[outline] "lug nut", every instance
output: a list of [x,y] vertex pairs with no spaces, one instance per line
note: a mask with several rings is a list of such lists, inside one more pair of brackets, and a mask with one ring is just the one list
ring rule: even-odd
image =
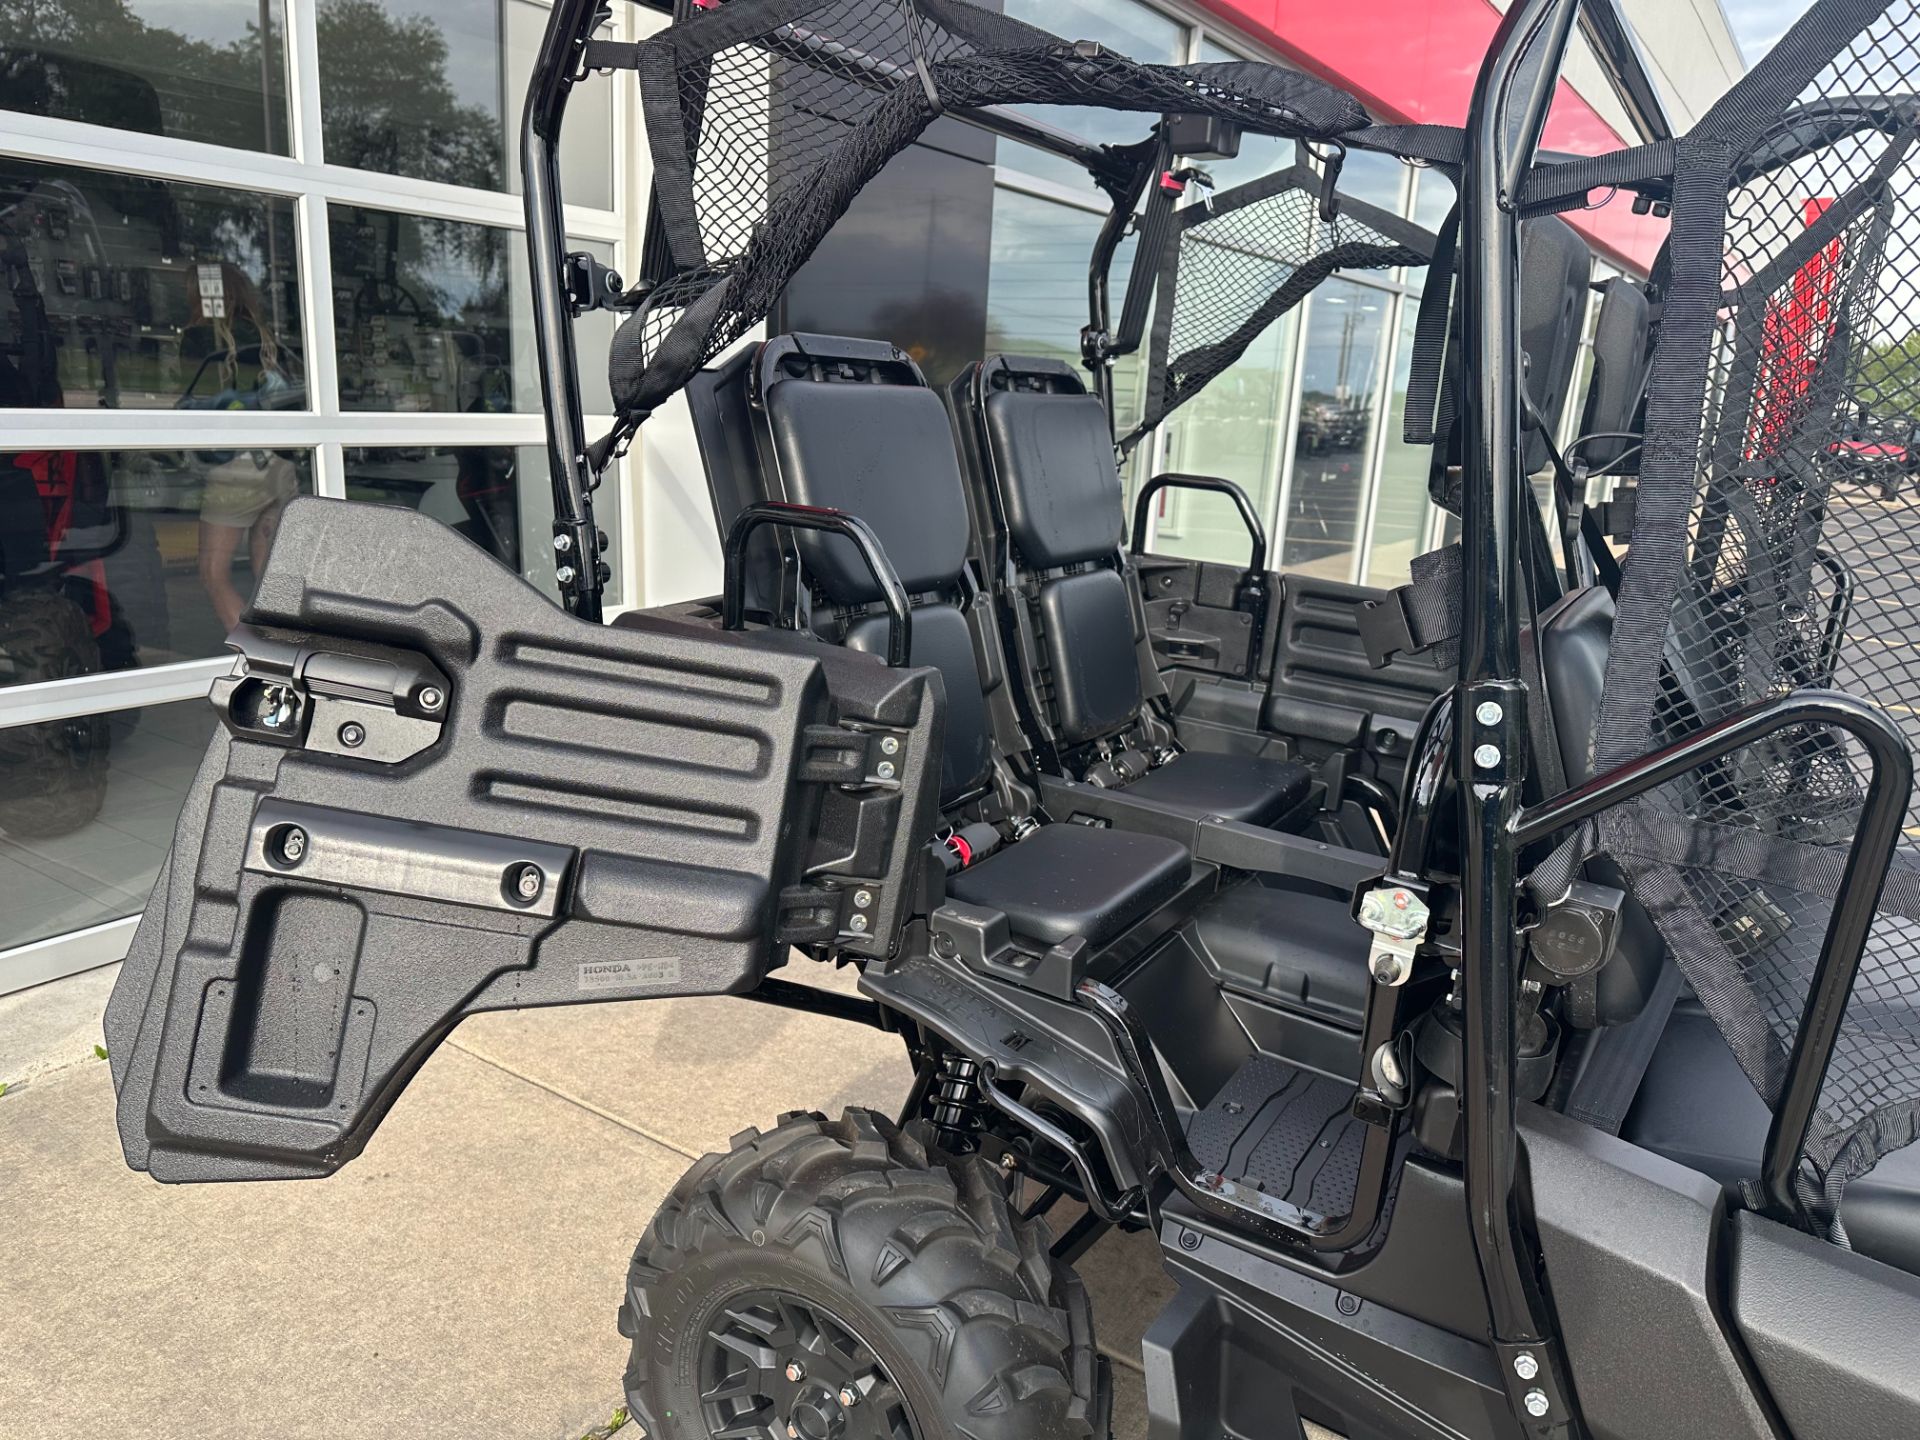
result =
[[1474,749],[1473,756],[1475,764],[1482,769],[1491,769],[1497,766],[1501,759],[1501,752],[1498,746],[1490,744],[1482,744]]
[[860,1399],[860,1393],[850,1385],[840,1388],[837,1398],[842,1407],[851,1408],[858,1404]]
[[294,826],[287,829],[280,839],[279,852],[283,861],[288,864],[298,864],[304,856],[308,843],[307,833],[301,828]]
[[805,1370],[798,1361],[788,1362],[784,1372],[787,1380],[794,1383],[800,1383],[805,1377]]
[[1503,707],[1498,703],[1490,700],[1480,703],[1475,712],[1476,718],[1482,725],[1491,726],[1498,725],[1504,717]]
[[338,734],[339,743],[348,748],[357,748],[365,741],[366,733],[363,726],[356,722],[348,722],[339,727]]
[[429,686],[421,690],[418,697],[419,703],[423,709],[431,711],[439,709],[445,699],[442,693],[437,687]]
[[1548,1397],[1544,1391],[1536,1388],[1528,1391],[1523,1398],[1523,1405],[1529,1415],[1535,1418],[1545,1417],[1551,1407]]
[[1521,1352],[1514,1357],[1513,1365],[1516,1375],[1523,1380],[1533,1380],[1539,1372],[1539,1365],[1535,1356],[1529,1352]]

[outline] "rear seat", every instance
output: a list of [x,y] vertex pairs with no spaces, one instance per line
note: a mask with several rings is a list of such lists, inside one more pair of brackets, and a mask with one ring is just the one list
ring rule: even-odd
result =
[[1125,790],[1130,798],[1189,817],[1217,816],[1263,826],[1300,831],[1311,817],[1311,774],[1301,765],[1263,757],[1180,750],[1170,726],[1144,712],[1152,661],[1142,644],[1144,625],[1123,545],[1124,504],[1105,407],[1062,362],[996,357],[966,369],[948,392],[975,461],[979,518],[988,565],[1005,585],[1012,613],[1006,615],[1031,724],[1050,770]]
[[[946,694],[941,809],[949,824],[974,817],[996,792],[992,733],[979,651],[994,638],[968,571],[969,517],[949,421],[942,403],[904,353],[885,343],[799,334],[771,339],[736,362],[746,372],[706,380],[695,407],[715,403],[715,385],[746,386],[759,463],[724,467],[732,481],[715,485],[716,511],[723,533],[746,498],[741,472],[756,471],[764,499],[841,509],[862,518],[873,530],[913,602],[910,661],[939,670]],[[1191,877],[1191,859],[1184,846],[1161,837],[1074,825],[1024,826],[1012,817],[1023,837],[950,877],[948,891],[956,900],[1005,913],[1013,933],[1045,947],[1077,935],[1098,947],[1172,900]],[[848,540],[797,530],[791,535],[812,600],[811,628],[824,637],[876,652],[884,649],[887,625],[879,588]],[[760,569],[774,566],[772,530],[762,529],[769,548]],[[711,468],[719,438],[703,437]],[[990,628],[980,637],[970,628],[976,620]]]

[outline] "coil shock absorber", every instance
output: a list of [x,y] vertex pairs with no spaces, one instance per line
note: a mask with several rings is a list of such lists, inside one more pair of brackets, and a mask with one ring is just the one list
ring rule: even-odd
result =
[[979,1066],[974,1060],[948,1051],[943,1057],[932,1087],[930,1116],[939,1145],[951,1154],[968,1154],[977,1149],[979,1132],[983,1129],[982,1109],[983,1104],[978,1085]]

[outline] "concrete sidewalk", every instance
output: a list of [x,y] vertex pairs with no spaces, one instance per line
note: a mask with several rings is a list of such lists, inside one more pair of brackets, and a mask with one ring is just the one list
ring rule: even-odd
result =
[[[729,998],[640,1002],[480,1016],[463,1024],[424,1068],[361,1156],[327,1182],[167,1187],[127,1170],[118,1150],[109,1068],[91,1052],[112,972],[96,972],[0,1001],[0,1262],[0,1435],[58,1439],[116,1432],[200,1440],[418,1435],[573,1440],[607,1425],[617,1405],[626,1345],[612,1324],[629,1254],[661,1196],[692,1159],[788,1108],[898,1107],[910,1078],[896,1039],[837,1022]],[[1170,1289],[1150,1239],[1109,1235],[1084,1261],[1103,1349],[1114,1358],[1118,1440],[1145,1436],[1138,1338]],[[845,987],[805,961],[785,973]]]

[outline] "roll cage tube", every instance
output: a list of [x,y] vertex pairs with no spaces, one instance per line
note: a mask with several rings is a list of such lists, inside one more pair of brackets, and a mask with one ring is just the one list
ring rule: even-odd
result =
[[1455,706],[1454,760],[1460,824],[1464,1055],[1462,1095],[1465,1186],[1476,1254],[1486,1291],[1496,1356],[1515,1420],[1532,1436],[1580,1434],[1568,1368],[1523,1212],[1514,1091],[1518,990],[1515,816],[1519,813],[1528,742],[1527,693],[1519,678],[1517,518],[1525,487],[1521,426],[1519,194],[1535,154],[1581,0],[1516,0],[1502,18],[1476,81],[1467,121],[1460,188],[1459,297],[1465,374],[1478,379],[1461,387],[1463,556],[1461,654]]
[[558,155],[561,126],[587,40],[609,12],[602,0],[556,0],[549,14],[523,113],[521,144],[525,219],[530,260],[533,312],[554,506],[553,542],[562,603],[571,614],[598,624],[603,618],[604,570],[591,493],[598,481],[588,459],[565,265],[565,242]]

